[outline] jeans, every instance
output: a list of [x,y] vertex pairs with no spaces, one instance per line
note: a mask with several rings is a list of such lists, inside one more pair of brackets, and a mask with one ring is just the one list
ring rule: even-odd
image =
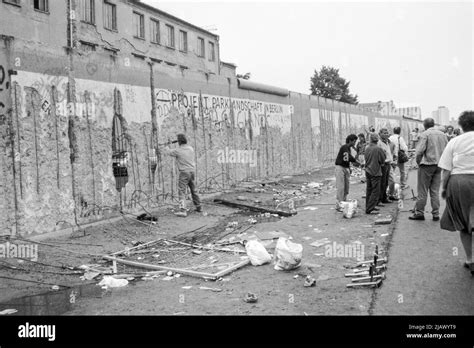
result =
[[366,172],[366,212],[371,212],[376,206],[379,200],[380,194],[380,188],[381,176],[373,176]]
[[388,197],[387,196],[387,192],[389,177],[390,175],[391,165],[387,163],[385,163],[385,164],[381,166],[382,170],[382,174],[381,178],[380,189],[379,202],[382,202],[387,201]]
[[201,206],[200,198],[196,192],[195,181],[195,176],[194,172],[179,172],[178,191],[178,195],[180,203],[180,208],[185,211],[186,207],[186,188],[189,187],[191,192],[193,202],[198,210]]
[[350,177],[350,169],[337,165],[336,164],[335,170],[336,184],[337,194],[336,198],[338,207],[341,201],[346,201],[349,193]]
[[424,212],[427,201],[428,191],[431,199],[432,215],[435,216],[439,216],[440,200],[440,196],[439,192],[441,183],[441,169],[436,165],[426,165],[420,164],[418,171],[418,182],[417,187],[418,193],[418,197],[417,201],[415,205],[415,214],[420,215],[424,215]]
[[[402,187],[406,186],[407,175],[406,174],[405,167],[405,163],[398,163],[398,167],[400,172],[400,186]],[[394,173],[395,169],[391,168],[391,173],[393,173],[392,179],[389,179],[389,191],[390,195],[394,196],[395,194],[395,188]]]

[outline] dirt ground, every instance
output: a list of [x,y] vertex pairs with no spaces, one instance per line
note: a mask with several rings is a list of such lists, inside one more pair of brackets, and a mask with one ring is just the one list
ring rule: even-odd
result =
[[[295,198],[297,215],[290,217],[268,217],[213,203],[214,196],[204,200],[205,214],[193,213],[186,218],[175,217],[170,207],[151,212],[160,220],[155,224],[143,223],[130,216],[88,228],[71,236],[40,240],[38,263],[5,258],[0,263],[0,311],[11,308],[18,310],[17,314],[116,315],[356,315],[372,314],[376,289],[363,288],[353,289],[345,287],[351,280],[345,277],[357,263],[356,257],[328,257],[325,246],[314,247],[309,244],[324,238],[342,245],[357,243],[364,247],[365,259],[371,259],[377,244],[383,256],[389,256],[389,247],[394,225],[374,225],[375,219],[389,215],[396,218],[398,213],[397,203],[386,205],[379,216],[364,214],[365,198],[365,186],[357,176],[352,178],[349,198],[358,200],[362,209],[350,220],[334,210],[335,194],[334,167],[318,169],[301,175],[287,176],[265,181],[244,183],[234,192],[224,193],[220,198],[237,202],[237,196],[244,196],[246,200],[240,203],[255,204],[275,209],[280,202],[278,209],[288,210],[288,198]],[[184,241],[203,245],[231,237],[244,230],[248,233],[278,231],[292,236],[292,241],[303,245],[303,262],[300,268],[290,271],[276,271],[273,263],[260,266],[248,265],[214,282],[185,275],[167,280],[165,273],[149,280],[143,280],[138,276],[125,287],[103,290],[97,284],[102,277],[89,281],[80,278],[84,273],[76,267],[86,264],[99,264],[109,267],[111,262],[102,259],[102,255],[133,247],[136,242],[146,242],[162,238]],[[257,303],[247,303],[242,300],[249,291],[258,296]],[[316,287],[303,287],[307,274],[316,279]],[[147,272],[143,269],[120,266],[119,272]],[[323,183],[321,189],[310,189],[305,185],[311,182]],[[233,230],[226,229],[228,222],[238,221],[238,227]],[[248,218],[256,218],[257,224],[248,223]],[[200,289],[201,286],[218,289],[218,291]],[[273,253],[274,243],[266,248]],[[60,285],[59,290],[53,290],[52,285]],[[17,280],[39,281],[43,284]]]

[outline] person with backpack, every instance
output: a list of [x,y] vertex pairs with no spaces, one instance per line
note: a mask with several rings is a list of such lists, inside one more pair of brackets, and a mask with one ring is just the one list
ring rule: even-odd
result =
[[[393,130],[393,134],[389,137],[390,142],[394,144],[395,148],[394,152],[397,156],[397,164],[396,168],[398,167],[400,174],[400,186],[402,190],[407,188],[406,182],[407,180],[407,173],[405,167],[405,163],[408,162],[408,146],[405,141],[401,134],[401,128],[396,126]],[[390,196],[395,197],[395,183],[391,181],[390,189],[389,187]]]

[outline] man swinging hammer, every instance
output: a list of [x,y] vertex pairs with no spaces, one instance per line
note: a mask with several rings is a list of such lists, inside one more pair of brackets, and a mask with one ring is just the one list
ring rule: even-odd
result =
[[186,202],[186,187],[189,187],[195,207],[197,212],[202,212],[201,202],[196,190],[195,181],[195,156],[193,147],[187,144],[187,140],[185,134],[177,134],[177,140],[179,147],[171,150],[167,145],[164,150],[165,154],[175,157],[179,171],[178,186],[178,195],[180,203],[180,210],[174,214],[183,217],[187,217]]

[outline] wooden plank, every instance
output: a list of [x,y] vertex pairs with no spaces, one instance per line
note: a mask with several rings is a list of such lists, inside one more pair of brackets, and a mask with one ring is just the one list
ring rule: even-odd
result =
[[233,266],[229,267],[229,268],[217,273],[216,275],[218,279],[219,278],[222,277],[250,263],[250,259],[247,259]]
[[124,264],[141,268],[157,270],[171,271],[173,272],[196,277],[208,278],[214,280],[220,277],[213,274],[194,271],[163,266],[154,265],[125,260],[114,257],[108,255],[104,255],[103,258],[107,260],[114,261]]
[[345,286],[350,288],[352,287],[363,286],[377,286],[377,287],[381,284],[382,280],[380,279],[375,282],[358,283],[354,283],[348,284]]
[[[358,261],[357,266],[362,265],[373,263],[373,259],[371,260],[370,260],[359,262]],[[377,260],[377,264],[380,263],[386,263],[388,261],[386,257],[382,258],[381,258]]]
[[[371,278],[372,277],[368,276],[366,277],[354,278],[350,280],[353,282],[359,282],[371,280]],[[374,274],[373,279],[385,279],[385,274],[380,274],[382,275],[375,275]]]
[[227,200],[215,199],[213,202],[222,204],[228,206],[241,209],[250,209],[248,210],[264,213],[276,214],[280,216],[289,217],[293,216],[297,214],[297,212],[289,212],[277,210],[274,210],[261,207],[258,207],[251,205],[239,203],[228,201]]

